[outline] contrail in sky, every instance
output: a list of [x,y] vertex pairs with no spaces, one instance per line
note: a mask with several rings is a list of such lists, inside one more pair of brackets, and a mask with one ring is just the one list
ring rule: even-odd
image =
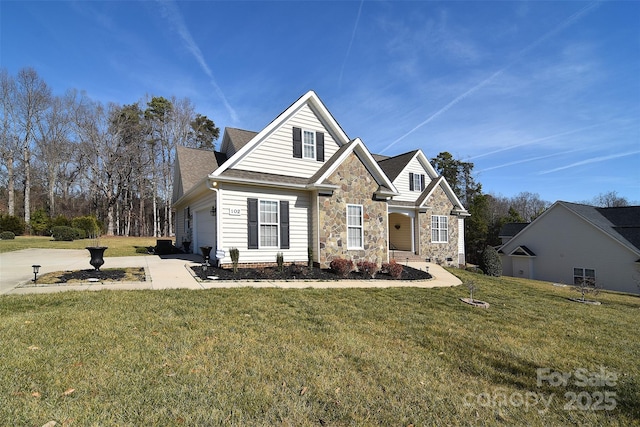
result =
[[568,135],[576,133],[602,125],[602,123],[597,124],[584,127],[567,131],[544,137],[532,140],[526,142],[487,152],[468,158],[471,160],[495,154],[513,149],[543,141],[549,140]]
[[350,55],[350,53],[356,33],[358,27],[362,9],[363,3],[364,5],[364,0],[361,0],[356,20],[353,29],[351,37],[345,57],[341,69],[339,77],[339,89],[342,85],[342,80],[345,67],[348,59]]
[[605,156],[596,157],[576,162],[560,167],[544,171],[539,172],[538,175],[542,175],[560,171],[563,170],[588,164],[596,163],[619,158],[624,157],[640,154],[640,150],[635,150],[637,151],[633,151]]
[[217,83],[212,71],[205,60],[201,50],[193,38],[183,19],[182,15],[174,2],[170,0],[158,0],[162,6],[162,14],[173,26],[178,33],[185,44],[189,52],[191,53],[210,80],[210,82],[219,98],[221,99],[233,122],[238,122],[239,118],[236,112],[227,100],[223,92]]
[[486,168],[478,171],[480,173],[501,168],[515,165],[544,159],[558,156],[578,151],[579,150],[570,150],[561,152],[547,155],[533,157],[521,160],[514,161]]
[[589,3],[589,4],[568,18],[555,28],[544,35],[517,53],[515,57],[506,65],[481,82],[476,85],[454,99],[442,108],[434,113],[425,120],[403,135],[392,142],[379,153],[382,154],[402,140],[438,117],[460,102],[488,84],[518,61],[529,52],[545,41],[576,22],[600,4],[600,0]]

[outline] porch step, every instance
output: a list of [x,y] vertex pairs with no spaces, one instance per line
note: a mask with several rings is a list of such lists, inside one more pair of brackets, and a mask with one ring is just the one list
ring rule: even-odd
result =
[[405,262],[408,258],[408,261],[426,261],[422,256],[417,255],[410,251],[405,251],[389,249],[389,257],[396,260],[398,262]]

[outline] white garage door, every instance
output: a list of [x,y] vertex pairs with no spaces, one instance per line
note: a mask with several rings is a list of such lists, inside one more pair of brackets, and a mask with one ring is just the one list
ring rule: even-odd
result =
[[211,246],[215,252],[216,246],[216,230],[215,217],[211,216],[210,210],[203,210],[201,211],[197,211],[195,215],[194,234],[195,238],[193,250],[194,253],[201,253],[200,247],[205,246]]

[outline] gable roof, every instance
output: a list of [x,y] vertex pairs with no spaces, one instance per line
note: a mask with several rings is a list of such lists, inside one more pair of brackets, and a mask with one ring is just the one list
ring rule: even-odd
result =
[[259,133],[257,132],[240,129],[227,127],[224,132],[223,141],[221,148],[221,152],[233,155],[243,147]]
[[181,195],[185,194],[203,180],[209,174],[215,170],[226,160],[226,156],[222,153],[201,149],[178,146],[176,149],[176,162],[180,180],[173,183],[177,184],[181,187],[176,194]]
[[310,185],[319,185],[326,184],[325,181],[352,152],[357,156],[374,178],[379,185],[378,192],[380,196],[390,196],[399,194],[392,182],[380,167],[369,152],[359,137],[342,146],[334,154],[309,180]]
[[587,222],[592,226],[610,237],[640,256],[640,206],[634,206],[615,208],[601,208],[588,205],[574,203],[562,201],[557,201],[537,218],[513,237],[510,242],[506,243],[503,247],[507,245],[521,234],[539,222],[544,220],[548,213],[560,206]]
[[468,212],[464,207],[446,180],[442,175],[437,178],[432,180],[429,184],[423,191],[414,204],[420,207],[426,207],[425,204],[437,187],[441,187],[454,207],[451,213],[457,215],[467,217],[471,215]]
[[387,175],[393,181],[397,178],[413,159],[416,157],[432,180],[438,177],[438,174],[430,163],[427,158],[421,150],[417,149],[412,151],[395,156],[386,158],[378,161],[378,163]]
[[[309,91],[301,97],[278,116],[262,130],[256,134],[248,141],[236,152],[219,168],[210,175],[214,178],[236,165],[263,141],[267,138],[289,119],[293,116],[303,107],[307,105],[315,112],[325,128],[329,132],[333,135],[336,142],[340,146],[347,143],[350,140],[340,126],[314,91]],[[250,135],[244,134],[245,138]]]
[[636,206],[605,208],[595,207],[592,206],[559,201],[558,204],[562,205],[587,221],[614,239],[640,253],[640,206]]
[[384,159],[385,160],[378,160],[378,163],[382,169],[393,182],[413,158],[418,151],[418,150],[412,151]]
[[534,257],[536,256],[534,252],[530,250],[527,246],[523,245],[521,245],[517,247],[508,255],[513,256],[517,256]]
[[516,235],[526,227],[530,223],[517,223],[507,223],[503,224],[499,232],[498,237],[512,237]]

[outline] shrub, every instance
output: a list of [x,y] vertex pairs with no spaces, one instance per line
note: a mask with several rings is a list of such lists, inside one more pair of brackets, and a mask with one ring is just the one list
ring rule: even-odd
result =
[[307,266],[310,268],[314,267],[313,266],[313,249],[310,245],[308,248],[308,259]]
[[77,235],[77,231],[70,227],[64,226],[58,226],[52,228],[52,237],[57,241],[73,241],[75,236]]
[[0,240],[11,240],[15,239],[15,235],[13,232],[9,231],[4,231],[0,233]]
[[233,272],[237,274],[238,269],[239,257],[239,250],[235,247],[230,249],[230,255],[232,262],[233,268]]
[[278,252],[276,255],[276,264],[277,262],[278,271],[282,272],[284,269],[284,259],[283,254],[282,252]]
[[58,216],[52,219],[50,225],[51,227],[60,226],[71,226],[71,221],[67,218],[61,215],[58,215]]
[[403,266],[402,264],[398,264],[395,260],[392,259],[389,263],[383,263],[382,266],[382,271],[389,274],[389,275],[395,279],[400,279],[401,276],[403,271]]
[[50,228],[50,219],[45,209],[36,209],[32,214],[30,218],[30,228],[32,233],[38,235],[48,235]]
[[496,249],[490,246],[486,246],[484,250],[481,255],[480,267],[485,273],[487,275],[495,277],[500,277],[502,274],[502,266],[501,262],[500,257]]
[[14,235],[23,235],[25,230],[25,224],[24,220],[18,217],[10,215],[0,215],[0,231],[10,231],[14,233]]
[[72,228],[74,232],[74,239],[84,239],[88,237],[87,234],[84,229],[72,227]]
[[465,268],[465,272],[466,271],[479,274],[484,274],[484,273],[479,267],[475,266],[468,266]]
[[86,237],[97,237],[99,233],[99,227],[97,219],[93,216],[85,216],[81,217],[76,217],[71,220],[71,225],[72,227],[84,230]]
[[375,262],[365,261],[361,261],[357,263],[358,270],[362,273],[363,273],[366,278],[374,278],[378,270],[378,266]]
[[330,269],[340,276],[344,277],[352,271],[354,267],[353,261],[340,258],[336,258],[331,261],[330,265]]

